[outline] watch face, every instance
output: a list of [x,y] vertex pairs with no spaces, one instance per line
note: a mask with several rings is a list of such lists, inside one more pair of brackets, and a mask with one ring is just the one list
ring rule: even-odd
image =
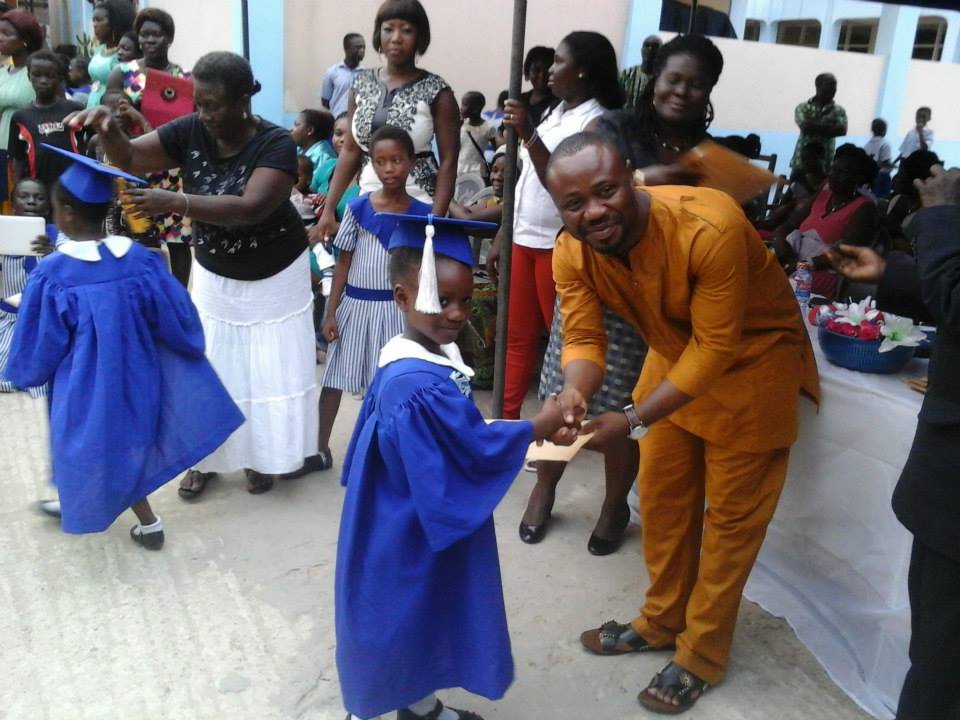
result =
[[643,438],[649,432],[649,428],[643,425],[633,426],[629,434],[629,437],[634,440],[639,440]]

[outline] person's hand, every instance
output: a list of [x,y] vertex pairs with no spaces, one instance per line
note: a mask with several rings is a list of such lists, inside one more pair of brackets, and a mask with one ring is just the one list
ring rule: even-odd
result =
[[886,262],[875,250],[865,247],[840,244],[833,248],[825,249],[825,254],[835,269],[850,280],[867,283],[878,283],[884,274]]
[[327,342],[332,342],[338,339],[339,332],[335,316],[335,314],[331,312],[329,317],[325,319],[321,327],[321,334]]
[[311,228],[308,233],[308,240],[311,248],[320,243],[329,244],[335,236],[338,224],[336,220],[335,213],[331,211],[330,207],[325,205],[324,209],[319,219],[318,223]]
[[149,132],[153,129],[147,118],[129,102],[123,102],[118,106],[116,115],[127,122],[130,128],[139,127],[143,133]]
[[630,424],[624,412],[612,412],[604,413],[591,420],[584,425],[580,432],[584,435],[592,433],[593,435],[585,446],[589,449],[599,450],[607,446],[610,442],[627,436],[630,432]]
[[31,249],[36,256],[46,256],[52,253],[55,248],[49,237],[45,235],[39,235],[31,244]]
[[954,168],[947,171],[940,165],[936,165],[931,168],[931,177],[926,180],[914,180],[914,184],[918,191],[923,205],[926,208],[947,205],[960,205],[960,169]]
[[518,136],[523,142],[527,142],[533,134],[534,127],[529,117],[528,109],[525,103],[521,100],[507,99],[504,105],[504,112],[503,125],[514,128]]
[[695,168],[688,165],[676,162],[671,164],[662,164],[650,166],[641,169],[644,177],[644,185],[696,185],[702,175]]
[[502,228],[496,234],[489,250],[487,254],[485,263],[487,272],[491,282],[498,283],[499,275],[499,268],[502,239]]
[[111,111],[106,107],[101,104],[92,108],[85,109],[68,114],[63,121],[65,125],[75,128],[86,128],[98,133],[106,133],[116,128],[116,119]]
[[571,445],[576,439],[580,432],[580,428],[587,411],[587,403],[580,391],[574,388],[565,388],[557,397],[563,416],[564,427],[559,429],[549,437],[550,441],[558,445]]
[[142,217],[166,215],[175,213],[179,214],[183,213],[187,205],[185,197],[180,193],[164,190],[136,187],[132,187],[120,193],[120,201],[128,210]]
[[565,425],[562,409],[556,395],[551,395],[545,400],[541,409],[532,420],[534,428],[534,436],[538,443],[544,439],[553,435],[554,433]]

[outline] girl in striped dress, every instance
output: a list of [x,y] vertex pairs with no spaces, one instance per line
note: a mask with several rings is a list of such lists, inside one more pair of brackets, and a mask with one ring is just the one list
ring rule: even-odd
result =
[[[29,272],[37,265],[38,258],[34,256],[0,256],[0,392],[14,392],[20,389],[4,378],[3,371],[6,366],[13,337],[16,320],[15,308],[7,306],[4,300],[20,294],[24,289]],[[25,178],[16,185],[13,196],[14,215],[45,217],[51,213],[47,189],[40,180]],[[47,385],[26,388],[32,397],[37,398],[47,396]],[[47,233],[54,235],[48,239],[51,246],[56,240],[56,233],[49,224]]]
[[329,441],[343,391],[358,392],[368,388],[375,374],[380,350],[390,339],[404,332],[403,316],[393,299],[393,287],[390,280],[388,247],[390,238],[397,226],[397,221],[376,216],[381,212],[427,215],[431,210],[430,206],[411,197],[406,191],[406,182],[416,158],[412,140],[406,131],[386,124],[371,137],[371,162],[382,185],[381,189],[355,199],[349,203],[333,245],[339,252],[322,332],[329,344],[320,400],[319,453],[306,459],[302,469],[286,477],[296,477],[332,467]]

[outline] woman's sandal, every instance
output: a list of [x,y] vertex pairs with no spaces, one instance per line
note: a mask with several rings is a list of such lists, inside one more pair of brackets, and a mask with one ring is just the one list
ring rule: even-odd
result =
[[189,470],[183,480],[190,480],[190,487],[184,487],[182,484],[178,489],[178,494],[182,499],[190,501],[196,500],[204,491],[209,480],[215,477],[216,473],[204,473],[194,470]]
[[314,472],[328,470],[333,467],[333,462],[332,453],[328,447],[318,453],[309,457],[305,458],[304,465],[298,470],[288,473],[280,475],[280,479],[287,480],[297,479]]
[[633,629],[629,624],[624,625],[612,620],[602,624],[600,628],[592,629],[583,632],[580,637],[580,641],[585,648],[598,655],[617,655],[638,652],[673,649],[674,645],[658,647],[653,645]]
[[[671,661],[663,670],[655,675],[648,686],[638,696],[639,703],[652,712],[663,714],[680,714],[690,709],[696,702],[710,687],[708,683]],[[667,690],[671,692],[677,703],[661,699],[651,694],[650,689]]]
[[275,478],[271,475],[266,475],[250,469],[246,469],[245,472],[247,483],[246,489],[251,494],[257,495],[262,494],[273,488]]

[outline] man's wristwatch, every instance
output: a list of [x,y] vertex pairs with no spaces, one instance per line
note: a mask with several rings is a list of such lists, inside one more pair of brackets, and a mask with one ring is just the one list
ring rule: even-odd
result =
[[641,440],[649,431],[649,427],[645,424],[636,411],[634,405],[630,404],[622,409],[630,425],[630,431],[628,435],[632,440]]

